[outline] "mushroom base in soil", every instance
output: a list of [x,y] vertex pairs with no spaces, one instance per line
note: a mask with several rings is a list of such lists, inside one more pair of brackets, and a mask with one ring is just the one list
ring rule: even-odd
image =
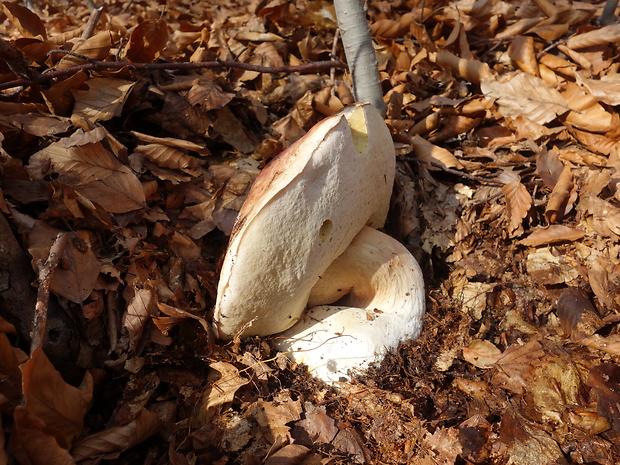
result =
[[238,216],[222,266],[214,317],[214,329],[220,339],[231,339],[236,336],[281,334],[275,337],[277,347],[295,361],[306,364],[312,374],[328,382],[349,379],[350,371],[365,369],[404,340],[418,336],[424,311],[424,290],[422,274],[416,261],[403,245],[375,229],[383,226],[389,207],[395,168],[395,152],[390,133],[382,117],[372,105],[361,102],[319,122],[303,137],[268,164],[257,178]]

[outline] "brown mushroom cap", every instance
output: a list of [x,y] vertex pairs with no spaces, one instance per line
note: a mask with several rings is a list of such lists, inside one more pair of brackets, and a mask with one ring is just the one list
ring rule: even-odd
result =
[[298,321],[306,306],[312,289],[321,275],[347,248],[353,239],[364,226],[381,227],[386,217],[394,178],[395,156],[391,135],[379,113],[369,104],[358,104],[315,125],[305,136],[276,158],[261,172],[239,214],[222,267],[214,316],[216,332],[220,338],[229,339],[237,335],[270,335],[286,330]]

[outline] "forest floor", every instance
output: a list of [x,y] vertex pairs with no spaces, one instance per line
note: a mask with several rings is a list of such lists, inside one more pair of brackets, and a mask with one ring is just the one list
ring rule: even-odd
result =
[[[234,220],[255,177],[266,163],[320,120],[353,101],[331,2],[303,0],[105,1],[99,18],[82,2],[38,0],[32,12],[19,3],[2,2],[0,16],[0,344],[0,464],[349,464],[616,464],[620,455],[620,96],[619,25],[599,26],[602,3],[538,0],[368,1],[368,14],[376,46],[390,129],[397,148],[396,181],[386,231],[407,246],[423,266],[427,291],[427,312],[421,337],[404,343],[379,366],[348,384],[327,387],[269,347],[270,337],[225,343],[213,339],[210,330],[220,263]],[[213,60],[251,64],[243,69],[201,64]]]

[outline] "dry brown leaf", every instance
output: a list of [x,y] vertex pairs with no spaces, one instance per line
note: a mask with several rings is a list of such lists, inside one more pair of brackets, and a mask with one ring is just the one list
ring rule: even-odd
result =
[[613,334],[609,336],[605,337],[598,334],[594,334],[579,341],[583,345],[592,348],[600,350],[609,354],[617,356],[620,355],[620,334]]
[[41,19],[33,12],[25,6],[17,2],[11,2],[5,1],[0,3],[0,6],[8,19],[23,37],[33,38],[40,37],[45,40],[47,37],[45,25]]
[[499,440],[508,446],[508,463],[523,465],[535,465],[557,463],[562,463],[564,456],[556,441],[547,433],[543,430],[533,425],[528,423],[525,419],[515,416],[513,412],[506,412],[502,418],[499,436]]
[[433,463],[440,465],[454,465],[458,455],[462,453],[462,447],[458,439],[459,435],[459,430],[455,428],[446,428],[438,427],[433,434],[427,433],[422,440],[425,445],[433,450],[435,454],[433,458]]
[[141,154],[150,161],[162,167],[172,169],[176,169],[196,177],[202,173],[201,160],[186,154],[182,151],[169,146],[158,144],[149,144],[147,145],[140,145],[135,148],[134,151]]
[[213,80],[205,76],[200,76],[200,78],[195,80],[191,88],[186,97],[191,105],[200,105],[203,110],[206,111],[223,108],[226,105],[233,99],[234,94],[223,91],[221,87]]
[[193,319],[199,322],[208,334],[210,331],[210,327],[207,321],[203,318],[199,316],[178,308],[167,305],[161,302],[157,302],[157,308],[170,318],[166,319],[171,321],[166,322],[166,331],[163,330],[158,321],[164,322],[164,318],[160,317],[153,317],[153,319],[160,330],[166,335],[169,330],[181,321],[188,318]]
[[487,98],[491,98],[497,101],[500,113],[505,117],[514,119],[519,116],[523,116],[539,124],[545,124],[551,121],[568,110],[567,103],[558,91],[548,86],[542,79],[521,72],[513,75],[507,81],[505,76],[494,80],[486,79],[481,84],[481,89]]
[[[141,183],[131,169],[121,163],[112,153],[105,149],[100,142],[74,146],[74,142],[67,138],[54,143],[33,155],[30,159],[28,170],[33,179],[42,179],[50,169],[60,175],[60,180],[65,183],[74,187],[86,197],[102,206],[107,211],[113,213],[123,213],[145,207],[146,202]],[[84,141],[96,131],[92,131],[82,136],[76,132],[74,136]]]
[[[72,450],[72,456],[75,462],[88,459],[95,459],[112,453],[124,451],[141,443],[145,440],[152,436],[160,429],[162,422],[156,414],[144,408],[143,407],[137,418],[126,425],[113,426],[104,430],[81,439]],[[114,459],[117,455],[111,455],[109,459]]]
[[[20,366],[20,358],[25,355],[19,349],[12,347],[6,333],[0,332],[0,370],[2,382],[0,384],[0,412],[8,416],[21,401],[22,395],[22,384]],[[1,443],[0,445],[0,451],[4,450]],[[3,318],[3,323],[7,324]]]
[[603,305],[610,310],[615,308],[613,295],[617,293],[615,288],[614,290],[610,284],[610,277],[613,277],[615,274],[608,257],[598,256],[593,259],[591,257],[589,261],[588,278],[592,290]]
[[617,144],[618,141],[602,135],[571,128],[570,133],[587,149],[605,155],[609,155]]
[[56,437],[51,434],[47,428],[46,424],[32,412],[22,406],[18,406],[15,410],[14,417],[15,426],[9,443],[14,460],[21,464],[44,465],[76,465],[68,449],[60,446]]
[[614,432],[620,432],[620,367],[614,363],[605,363],[591,368],[587,384],[592,387],[597,399],[597,412],[602,416],[606,418],[612,426]]
[[508,49],[508,54],[511,60],[515,62],[520,69],[533,76],[538,76],[540,75],[534,47],[534,39],[530,36],[524,36],[518,35],[512,41]]
[[615,238],[620,236],[620,208],[616,207],[609,202],[592,195],[588,195],[585,202],[585,207],[587,211],[592,217],[592,227],[594,231],[603,236]]
[[566,42],[566,46],[574,50],[578,50],[603,44],[614,43],[620,41],[620,24],[612,24],[614,25],[607,26],[572,36]]
[[527,216],[532,204],[532,198],[528,192],[526,187],[518,181],[514,181],[502,186],[502,191],[506,199],[507,214],[508,220],[508,231],[511,237],[513,237],[520,234],[518,230],[522,230],[522,220]]
[[310,453],[310,449],[302,445],[296,444],[288,444],[269,456],[264,462],[265,465],[291,465],[304,464],[307,462],[303,459]]
[[39,346],[32,353],[29,360],[21,366],[23,391],[25,401],[23,408],[37,417],[45,424],[46,432],[55,437],[61,447],[69,449],[77,436],[83,433],[83,419],[90,406],[93,388],[93,381],[91,375],[87,372],[80,387],[75,387],[67,384],[45,355]]
[[130,61],[138,63],[148,63],[157,60],[167,43],[169,34],[167,24],[162,19],[157,20],[149,20],[141,22],[135,27],[130,36],[128,44],[125,53],[125,57]]
[[490,368],[502,357],[502,352],[495,345],[488,341],[477,339],[468,344],[470,345],[462,348],[463,359],[478,368]]
[[285,424],[291,422],[297,422],[301,419],[302,408],[300,400],[292,400],[289,395],[282,393],[273,401],[265,401],[261,399],[253,405],[254,409],[254,417],[260,426],[264,429],[266,439],[272,444],[281,444],[290,440],[290,427]]
[[491,380],[492,384],[502,387],[511,391],[517,394],[523,394],[529,387],[534,375],[534,363],[546,355],[541,345],[537,340],[533,340],[523,345],[512,345],[505,350],[502,356],[495,364],[495,371]]
[[[428,163],[435,163],[448,168],[453,168],[462,169],[463,167],[459,160],[450,152],[446,149],[435,145],[429,142],[418,135],[416,135],[411,138],[411,145],[417,158]],[[428,169],[434,169],[431,165]]]
[[201,426],[207,424],[219,410],[221,406],[232,401],[237,390],[249,383],[249,380],[241,376],[238,369],[229,363],[225,362],[215,362],[210,364],[210,378],[214,378],[211,384],[204,393],[201,398],[198,410],[191,420],[192,426]]
[[570,335],[573,340],[578,341],[592,335],[605,324],[583,291],[575,288],[568,288],[562,292],[558,300],[557,307],[557,314],[562,328],[566,334]]
[[573,181],[573,176],[570,165],[566,163],[549,197],[545,211],[545,215],[550,223],[554,223],[564,217],[573,207],[574,202],[577,198],[577,188]]
[[545,24],[538,27],[535,27],[529,30],[528,33],[535,34],[544,40],[552,42],[561,38],[568,32],[569,28],[569,23],[563,23],[561,24]]
[[552,284],[567,283],[575,279],[578,275],[574,265],[566,256],[555,253],[548,247],[542,247],[529,254],[526,260],[526,268],[529,275],[539,284]]
[[[80,39],[76,41],[71,51],[75,53],[94,60],[104,60],[108,55],[113,43],[112,36],[110,31],[101,31],[86,40]],[[55,67],[60,70],[85,63],[88,61],[77,56],[66,54]]]
[[326,410],[324,406],[314,406],[306,404],[305,418],[295,423],[295,426],[303,429],[312,440],[314,444],[330,444],[337,434],[339,430],[334,419],[326,414]]
[[88,90],[74,90],[75,105],[72,117],[82,117],[94,123],[101,121],[106,121],[120,115],[124,105],[135,82],[112,78],[94,78],[87,81]]
[[585,78],[581,73],[574,71],[576,82],[593,96],[599,100],[610,105],[620,105],[620,74],[616,73],[607,74],[597,79]]
[[549,244],[568,241],[569,242],[575,241],[581,238],[585,235],[585,231],[562,225],[553,225],[536,230],[527,237],[519,242],[521,244],[527,246],[537,246],[545,244]]
[[143,332],[145,324],[153,313],[156,303],[156,297],[154,291],[147,288],[141,289],[134,289],[123,318],[123,325],[129,336],[130,349],[134,350],[139,342]]

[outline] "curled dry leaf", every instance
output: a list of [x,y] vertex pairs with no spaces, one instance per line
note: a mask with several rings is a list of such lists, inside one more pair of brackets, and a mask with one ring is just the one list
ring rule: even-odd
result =
[[435,59],[437,64],[445,68],[447,68],[453,73],[473,83],[478,84],[484,80],[488,80],[493,78],[493,75],[488,64],[482,62],[477,60],[469,60],[457,57],[457,56],[446,50],[442,50],[437,53]]
[[502,191],[506,199],[507,214],[508,220],[508,231],[512,238],[513,237],[518,234],[523,219],[527,216],[532,204],[532,197],[528,192],[526,187],[518,181],[514,181],[502,186]]
[[488,341],[476,339],[470,343],[470,345],[462,348],[462,353],[465,360],[478,368],[490,368],[501,358],[502,354],[501,350],[496,347],[495,345]]
[[[417,134],[411,140],[411,144],[417,158],[425,162],[438,164],[448,168],[454,168],[461,169],[464,167],[457,158],[450,152],[448,150],[435,145],[427,141]],[[432,165],[429,169],[433,169]]]
[[533,37],[519,35],[514,38],[508,49],[508,54],[511,60],[515,62],[521,70],[533,76],[538,76],[540,75],[534,47],[534,41]]
[[139,145],[133,150],[141,154],[148,160],[164,168],[177,169],[193,176],[197,176],[202,172],[200,160],[189,155],[179,150],[169,146],[158,144]]
[[578,50],[603,44],[614,43],[620,41],[620,24],[612,24],[614,25],[607,26],[570,37],[566,42],[566,46],[574,50]]
[[566,334],[570,335],[572,339],[578,341],[593,334],[604,325],[602,320],[593,306],[583,291],[575,288],[568,288],[562,292],[558,300],[557,309],[557,314],[562,328]]
[[[114,426],[81,439],[72,450],[72,457],[76,462],[88,459],[95,459],[105,455],[126,450],[142,442],[155,434],[160,428],[162,423],[157,414],[146,409],[142,408],[137,418],[125,425]],[[114,454],[109,459],[115,459]]]
[[45,40],[47,37],[46,29],[42,20],[33,12],[25,6],[17,2],[1,2],[0,6],[7,18],[11,23],[20,33],[24,38],[35,38],[39,37]]
[[527,237],[519,242],[521,244],[527,246],[537,246],[545,244],[549,244],[566,241],[571,242],[579,239],[585,235],[585,231],[562,225],[550,225],[550,226],[536,230]]
[[550,196],[545,211],[545,215],[550,223],[554,223],[567,214],[573,207],[574,202],[577,197],[577,188],[574,184],[573,177],[570,164],[566,164],[564,167]]

